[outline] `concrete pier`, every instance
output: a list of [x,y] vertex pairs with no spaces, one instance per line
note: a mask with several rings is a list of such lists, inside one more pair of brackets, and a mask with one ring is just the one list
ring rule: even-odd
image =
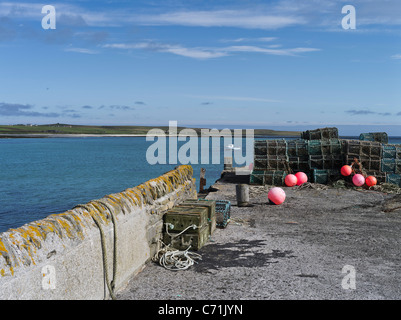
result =
[[231,220],[225,229],[217,229],[209,241],[198,253],[202,255],[202,260],[184,272],[172,272],[151,261],[138,276],[132,279],[126,288],[118,293],[117,299],[136,300],[305,300],[397,300],[401,298],[401,280],[399,273],[401,251],[401,200],[400,195],[357,189],[318,188],[319,186],[284,188],[288,198],[281,206],[269,205],[267,198],[268,186],[250,186],[249,207],[237,207],[235,185],[230,177],[229,182],[222,180],[213,185],[219,191],[210,193],[205,198],[214,200],[223,199],[231,201]]
[[143,269],[145,265],[158,249],[158,243],[163,227],[163,215],[169,209],[187,199],[196,199],[197,195],[192,166],[181,166],[162,176],[116,194],[108,195],[101,199],[95,200],[64,213],[49,216],[45,219],[27,224],[19,228],[9,230],[0,234],[0,299],[57,299],[61,300],[78,299],[103,299],[112,296],[109,289],[112,281],[113,292],[122,289],[133,276]]

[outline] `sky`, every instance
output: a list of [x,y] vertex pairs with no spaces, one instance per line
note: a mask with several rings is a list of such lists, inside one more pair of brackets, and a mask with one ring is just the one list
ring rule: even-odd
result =
[[[220,0],[106,1],[73,0],[52,2],[24,1],[0,1],[0,124],[38,124],[59,123],[97,125],[168,125],[169,121],[178,121],[178,126],[194,126],[250,128],[315,128],[325,126],[371,126],[380,131],[391,130],[391,134],[401,134],[401,0],[262,0]],[[341,11],[346,4],[355,7],[355,28],[343,28],[351,22],[351,11]],[[48,11],[41,12],[45,4],[55,8],[55,19],[49,20]],[[55,29],[43,28],[42,24],[55,20]]]

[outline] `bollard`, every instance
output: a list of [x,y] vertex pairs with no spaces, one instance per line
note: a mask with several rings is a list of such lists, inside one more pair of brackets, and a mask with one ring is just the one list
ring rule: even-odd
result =
[[206,170],[205,168],[201,168],[200,177],[200,186],[199,193],[203,193],[204,192],[204,188],[206,185],[206,181],[205,174]]
[[245,184],[238,184],[240,185],[236,185],[236,189],[237,205],[239,207],[243,207],[248,206],[249,202],[249,185]]
[[224,170],[232,170],[233,166],[232,165],[232,157],[224,157]]

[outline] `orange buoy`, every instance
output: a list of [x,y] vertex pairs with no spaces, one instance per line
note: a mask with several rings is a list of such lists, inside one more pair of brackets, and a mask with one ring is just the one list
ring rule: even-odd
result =
[[368,186],[370,187],[376,185],[377,183],[377,179],[373,176],[368,176],[365,181],[367,185]]
[[344,176],[350,176],[352,172],[352,170],[351,166],[347,165],[344,165],[341,169],[341,174]]
[[282,204],[285,201],[286,197],[284,190],[278,187],[273,187],[275,188],[270,189],[268,193],[268,199],[275,204],[278,205]]
[[295,186],[296,185],[298,180],[296,176],[293,174],[288,174],[285,178],[285,182],[286,186],[291,187]]
[[304,182],[305,184],[308,180],[308,179],[307,175],[303,172],[299,172],[295,174],[295,175],[297,179],[297,184],[298,186],[303,184]]
[[359,174],[355,174],[352,179],[353,183],[357,186],[361,186],[365,184],[365,179],[363,175]]

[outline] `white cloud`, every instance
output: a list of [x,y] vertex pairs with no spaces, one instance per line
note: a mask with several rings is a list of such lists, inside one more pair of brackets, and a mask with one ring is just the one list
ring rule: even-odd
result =
[[210,50],[202,48],[187,48],[182,46],[176,45],[162,44],[150,42],[141,42],[143,43],[127,44],[114,44],[104,45],[105,48],[130,49],[142,49],[160,52],[165,52],[181,56],[197,59],[206,59],[217,58],[222,57],[227,55],[227,53]]
[[401,54],[396,54],[390,57],[393,59],[398,59],[396,60],[401,59]]
[[233,46],[217,48],[204,48],[200,47],[194,48],[188,48],[178,45],[173,45],[150,42],[142,42],[140,43],[127,44],[123,43],[109,44],[103,46],[104,48],[127,49],[142,49],[160,52],[164,52],[197,59],[205,59],[218,58],[230,55],[230,53],[238,52],[251,53],[258,53],[281,56],[295,56],[300,53],[320,51],[318,48],[302,48],[304,47],[285,49],[267,48],[255,46]]
[[261,14],[260,12],[237,10],[219,10],[215,11],[187,11],[166,13],[155,15],[140,15],[134,18],[138,24],[145,25],[174,25],[187,26],[210,27],[231,27],[257,29],[273,29],[302,24],[306,22],[303,18],[294,16],[276,15]]
[[97,54],[100,52],[92,50],[83,48],[79,48],[69,47],[71,48],[67,48],[63,51],[69,52],[73,52],[87,54]]
[[227,53],[223,52],[216,52],[208,51],[200,49],[194,49],[176,46],[170,46],[161,51],[192,58],[201,59],[219,58],[227,55]]
[[227,52],[241,52],[256,53],[260,53],[272,55],[287,56],[294,56],[298,53],[312,52],[316,51],[320,51],[320,49],[314,48],[302,48],[282,49],[266,48],[262,47],[252,46],[233,46],[221,49]]
[[203,99],[216,100],[235,101],[240,101],[255,102],[259,102],[278,103],[283,101],[264,98],[248,97],[227,96],[205,96],[191,95],[188,97],[195,98]]
[[233,42],[237,43],[242,42],[269,42],[273,41],[277,39],[276,37],[262,37],[258,38],[245,38],[229,39],[225,39],[221,40],[221,42],[226,43]]

